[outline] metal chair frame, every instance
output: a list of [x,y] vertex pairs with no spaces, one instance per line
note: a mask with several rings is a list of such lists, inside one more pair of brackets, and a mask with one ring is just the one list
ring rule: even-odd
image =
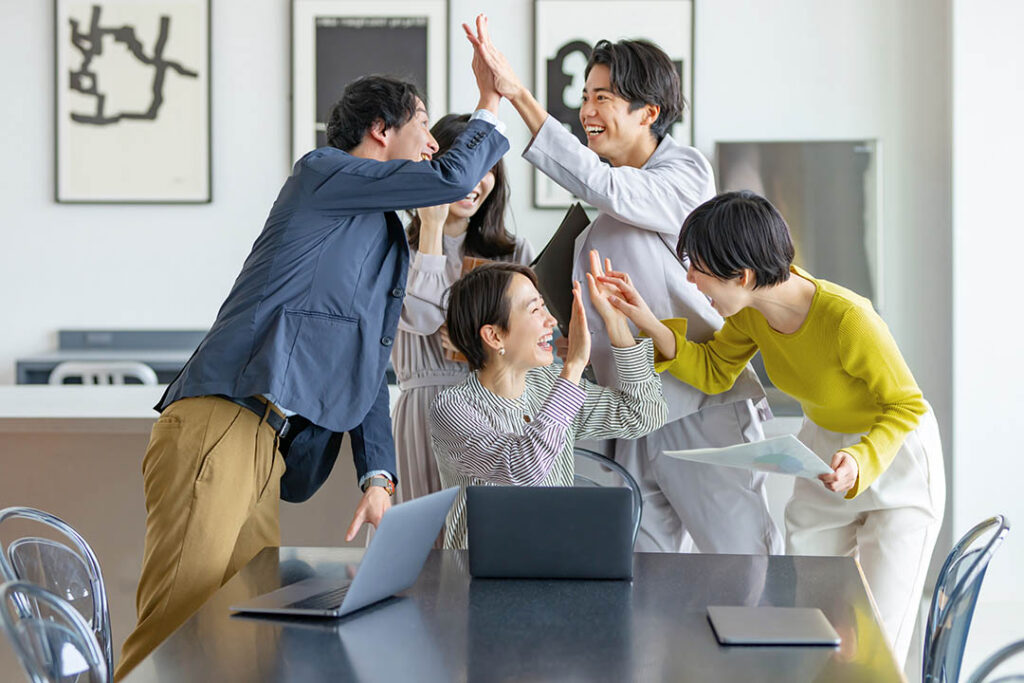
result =
[[[29,643],[24,640],[21,624],[27,621],[59,622],[42,617],[38,608],[39,603],[45,604],[47,608],[66,620],[72,635],[80,640],[79,653],[86,658],[85,664],[104,681],[110,681],[111,671],[104,653],[89,625],[77,610],[46,589],[26,581],[9,581],[0,586],[0,622],[8,634],[11,645],[33,683],[47,683],[50,679],[45,672],[39,671],[35,665],[41,653],[34,653]],[[14,606],[17,618],[13,616],[10,605]]]
[[[620,476],[631,491],[633,500],[633,527],[632,540],[635,544],[643,514],[643,500],[640,488],[634,477],[620,464],[604,455],[585,448],[574,447],[574,455],[591,460],[615,472]],[[581,475],[575,475],[593,485],[598,485],[593,480]]]
[[48,385],[63,385],[66,377],[81,377],[83,385],[122,385],[126,383],[126,378],[131,377],[136,379],[144,385],[158,385],[158,378],[156,373],[150,366],[138,361],[67,361],[58,364],[51,372],[48,379]]
[[[28,507],[10,507],[0,511],[0,524],[9,519],[25,519],[37,522],[55,529],[73,542],[74,550],[65,546],[70,554],[76,555],[84,562],[88,570],[93,608],[90,626],[103,651],[105,664],[108,671],[113,671],[112,646],[108,603],[106,591],[99,562],[88,543],[75,529],[58,517],[44,511]],[[0,545],[0,579],[7,581],[21,581],[24,577],[19,576],[14,566],[10,553],[18,547],[18,539],[5,548]],[[60,545],[53,541],[49,542]]]
[[[991,655],[976,669],[968,680],[968,683],[983,683],[988,675],[1001,665],[1019,653],[1024,652],[1024,639],[1008,644]],[[1024,674],[1001,677],[988,683],[999,683],[1003,681],[1020,681],[1024,680]]]
[[[976,525],[957,542],[947,556],[937,578],[925,628],[922,676],[924,683],[955,683],[958,679],[963,650],[978,593],[989,563],[1009,529],[1009,521],[1002,515],[996,515]],[[965,611],[964,643],[951,641],[953,618],[962,607]],[[958,649],[953,670],[946,667],[951,646]],[[994,532],[983,547],[970,548],[979,539],[988,532]],[[953,580],[954,586],[948,585]]]

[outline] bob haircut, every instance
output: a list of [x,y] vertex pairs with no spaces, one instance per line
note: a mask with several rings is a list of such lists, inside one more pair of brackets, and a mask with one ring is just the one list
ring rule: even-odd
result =
[[414,84],[385,76],[373,75],[358,78],[346,86],[340,99],[332,108],[326,128],[328,145],[348,152],[358,145],[376,121],[383,121],[384,130],[403,126],[416,114],[417,98],[422,101]]
[[519,274],[528,278],[536,288],[538,282],[533,270],[527,266],[511,263],[494,263],[483,265],[467,273],[454,283],[449,290],[448,308],[446,318],[449,337],[454,345],[467,359],[471,370],[480,370],[487,361],[486,350],[480,334],[481,328],[486,325],[495,325],[503,331],[507,331],[511,309],[511,302],[508,295],[508,290],[515,274]]
[[[492,191],[470,220],[463,248],[464,253],[485,258],[493,258],[510,255],[515,251],[516,242],[505,227],[504,218],[509,196],[509,191],[504,163],[500,159],[490,171],[494,176],[495,181]],[[448,114],[440,119],[432,128],[431,132],[439,146],[438,155],[445,153],[451,148],[459,134],[465,130],[470,119],[469,114]],[[421,222],[416,212],[412,212],[412,218],[407,231],[408,240],[411,247],[418,250]]]
[[700,205],[689,214],[682,227],[676,250],[677,256],[682,260],[689,259],[691,267],[702,273],[724,280],[740,277],[744,269],[751,269],[755,275],[754,288],[768,287],[786,281],[790,274],[789,269],[794,257],[794,249],[786,222],[772,204],[766,198],[746,190],[721,194]]
[[599,40],[592,51],[585,70],[586,79],[594,66],[600,64],[609,67],[611,87],[614,93],[629,101],[629,110],[633,111],[649,104],[660,106],[659,118],[651,125],[651,134],[660,142],[665,136],[670,126],[681,119],[686,105],[682,92],[678,70],[666,53],[654,43],[644,40],[623,40],[613,43],[607,40]]

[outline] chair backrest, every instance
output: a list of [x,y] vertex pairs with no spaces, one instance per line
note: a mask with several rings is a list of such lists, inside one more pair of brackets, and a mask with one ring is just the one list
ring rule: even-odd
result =
[[143,363],[135,361],[68,361],[58,364],[51,372],[47,382],[51,385],[62,385],[67,378],[79,377],[83,385],[122,385],[127,383],[126,379],[130,377],[145,385],[158,385],[158,379],[154,370],[149,366]]
[[0,543],[0,581],[29,581],[63,598],[79,611],[91,628],[103,651],[107,669],[112,671],[113,664],[109,612],[105,587],[99,562],[88,543],[68,524],[54,515],[34,508],[14,507],[0,510],[0,524],[7,520],[18,519],[30,520],[55,529],[69,541],[71,546],[44,538],[26,537],[15,540],[5,548]]
[[[591,450],[579,447],[574,447],[574,457],[590,460],[597,463],[601,466],[617,473],[631,491],[633,503],[633,527],[632,538],[634,545],[637,537],[642,517],[643,507],[643,500],[640,488],[633,476],[621,465],[612,459]],[[598,482],[584,475],[576,474],[574,478],[574,485],[600,486]]]
[[922,674],[925,683],[957,683],[965,646],[974,610],[988,564],[1007,533],[1010,525],[1003,515],[997,515],[976,525],[958,541],[948,555],[938,575],[925,630]]
[[[975,671],[968,680],[968,683],[985,683],[988,676],[1004,663],[1019,654],[1024,652],[1024,638],[1005,646],[987,658]],[[1024,666],[1021,673],[989,680],[986,683],[1000,683],[1012,681],[1024,681]]]
[[43,588],[24,581],[11,581],[0,586],[0,621],[15,653],[33,683],[69,682],[82,683],[109,683],[110,670],[103,652],[88,625],[78,611],[59,598]]

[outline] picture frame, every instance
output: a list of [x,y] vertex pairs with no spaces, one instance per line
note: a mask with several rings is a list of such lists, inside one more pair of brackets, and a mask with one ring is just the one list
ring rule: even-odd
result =
[[[631,0],[628,4],[615,0],[535,0],[534,84],[536,97],[547,112],[572,131],[585,143],[585,136],[578,118],[586,64],[592,47],[598,40],[647,39],[659,45],[679,67],[683,93],[687,106],[681,121],[674,124],[668,132],[678,143],[693,145],[693,117],[694,0]],[[541,172],[534,169],[534,208],[566,208],[578,200]]]
[[158,3],[142,0],[54,0],[55,90],[55,201],[61,203],[207,203],[212,201],[210,0],[162,0]]
[[326,121],[333,105],[340,97],[346,84],[358,77],[371,74],[384,74],[412,81],[424,96],[429,111],[448,112],[448,0],[375,0],[372,4],[359,0],[292,0],[292,163],[311,150],[326,145]]

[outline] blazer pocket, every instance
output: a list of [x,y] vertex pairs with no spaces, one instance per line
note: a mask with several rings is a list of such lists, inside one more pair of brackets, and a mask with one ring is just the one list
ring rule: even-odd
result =
[[358,325],[358,318],[351,316],[298,309],[289,309],[285,308],[285,315],[295,321],[300,322],[304,319],[330,324],[349,325]]

